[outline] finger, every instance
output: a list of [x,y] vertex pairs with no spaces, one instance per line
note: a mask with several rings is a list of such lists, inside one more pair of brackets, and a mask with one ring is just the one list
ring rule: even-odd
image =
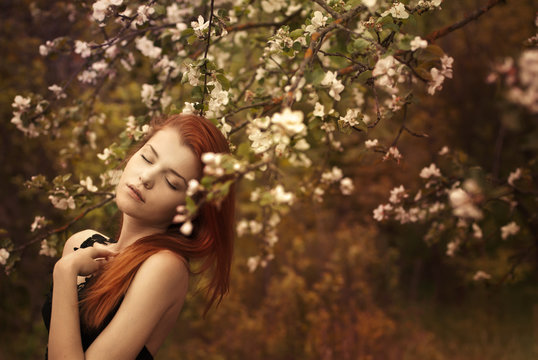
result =
[[103,257],[105,258],[114,256],[118,254],[118,251],[114,249],[104,246],[106,245],[98,244],[94,244],[94,246],[90,249],[92,250],[91,257],[95,258],[99,258]]

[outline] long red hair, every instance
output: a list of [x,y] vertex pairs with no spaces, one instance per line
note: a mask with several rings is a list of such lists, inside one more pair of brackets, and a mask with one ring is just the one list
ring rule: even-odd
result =
[[[235,204],[235,193],[233,185],[228,195],[218,206],[210,202],[203,203],[198,213],[193,234],[187,238],[180,233],[177,225],[172,224],[165,234],[156,234],[142,238],[123,250],[114,260],[109,262],[85,289],[81,304],[81,314],[83,322],[90,328],[97,328],[102,324],[106,317],[122,299],[141,264],[152,255],[164,249],[169,250],[187,259],[203,259],[199,272],[211,270],[211,278],[207,289],[209,297],[204,314],[215,303],[219,303],[227,292],[229,287],[229,278],[233,248],[233,228]],[[184,145],[189,146],[200,161],[200,168],[204,168],[201,157],[204,152],[222,153],[230,153],[227,141],[219,130],[208,119],[195,115],[180,114],[152,120],[151,131],[137,149],[144,145],[157,131],[167,127],[177,128]]]

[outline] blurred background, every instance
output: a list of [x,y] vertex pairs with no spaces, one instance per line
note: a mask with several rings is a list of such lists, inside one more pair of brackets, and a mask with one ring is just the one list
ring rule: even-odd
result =
[[[355,193],[347,198],[336,192],[321,203],[299,202],[282,222],[274,259],[268,266],[249,273],[246,262],[258,249],[254,237],[237,239],[230,292],[217,309],[202,318],[204,293],[191,291],[177,326],[157,355],[159,359],[538,359],[538,250],[523,270],[502,283],[473,281],[472,273],[484,267],[498,274],[509,273],[516,260],[504,248],[491,248],[487,257],[446,257],[446,241],[428,245],[422,238],[428,227],[418,224],[380,223],[372,219],[372,210],[387,200],[390,189],[401,184],[411,188],[417,185],[421,168],[439,160],[438,152],[443,146],[464,151],[472,162],[499,178],[504,178],[519,165],[536,156],[537,119],[507,103],[499,85],[485,83],[494,63],[520,55],[525,40],[535,34],[536,4],[530,0],[508,1],[437,42],[454,60],[454,77],[445,81],[442,91],[434,96],[419,95],[418,103],[409,108],[408,127],[431,135],[426,139],[403,134],[397,145],[405,157],[400,164],[381,161],[380,157],[365,157],[361,151],[352,149],[334,160],[355,183]],[[28,139],[11,124],[13,97],[26,91],[44,92],[49,85],[65,81],[74,65],[73,59],[39,57],[39,45],[57,36],[84,32],[85,20],[65,22],[67,3],[51,1],[6,0],[0,4],[0,164],[0,228],[5,228],[16,245],[30,238],[30,227],[36,215],[44,215],[54,223],[65,224],[67,217],[53,209],[44,195],[21,192],[23,182],[39,172],[50,178],[73,168],[88,175],[95,171],[83,154],[66,165],[55,161],[58,149],[45,139]],[[41,304],[49,289],[54,258],[39,255],[38,242],[22,251],[20,261],[10,274],[0,273],[0,359],[43,359],[47,336],[41,317]],[[417,33],[424,34],[462,19],[467,13],[485,4],[485,0],[443,1],[443,10],[418,19]],[[92,227],[113,235],[116,224],[112,208],[94,212],[71,228],[72,232]],[[377,126],[371,138],[396,135],[399,125],[397,119]],[[109,132],[99,135],[99,143],[105,145],[121,130],[121,121],[110,121]],[[124,116],[141,104],[117,103],[107,110]],[[248,208],[248,185],[239,188],[239,213]],[[360,141],[354,134],[344,140],[352,144]],[[31,16],[37,7],[40,16]]]

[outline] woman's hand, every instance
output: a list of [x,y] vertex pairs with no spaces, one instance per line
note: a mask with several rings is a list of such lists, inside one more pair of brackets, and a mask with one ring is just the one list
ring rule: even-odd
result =
[[63,273],[67,272],[72,275],[84,276],[88,276],[94,273],[107,263],[109,259],[117,255],[117,251],[113,250],[110,246],[106,246],[98,243],[95,243],[92,247],[82,248],[75,251],[66,256],[62,257],[56,264],[54,270],[55,274],[58,270]]

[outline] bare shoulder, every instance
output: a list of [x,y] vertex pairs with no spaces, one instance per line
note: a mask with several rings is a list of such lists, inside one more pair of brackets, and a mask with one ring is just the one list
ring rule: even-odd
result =
[[182,257],[169,250],[162,250],[150,256],[150,257],[143,262],[134,279],[132,284],[139,283],[144,283],[151,282],[153,286],[159,287],[163,292],[172,293],[183,297],[187,290],[188,285],[189,273],[186,260]]
[[148,272],[160,274],[161,273],[182,277],[188,274],[188,270],[186,260],[181,256],[169,250],[162,250],[148,257],[143,263],[140,269]]
[[81,243],[93,235],[98,234],[108,239],[108,237],[92,229],[87,229],[78,232],[70,236],[64,245],[62,256],[67,255],[74,251],[74,247],[80,247]]

